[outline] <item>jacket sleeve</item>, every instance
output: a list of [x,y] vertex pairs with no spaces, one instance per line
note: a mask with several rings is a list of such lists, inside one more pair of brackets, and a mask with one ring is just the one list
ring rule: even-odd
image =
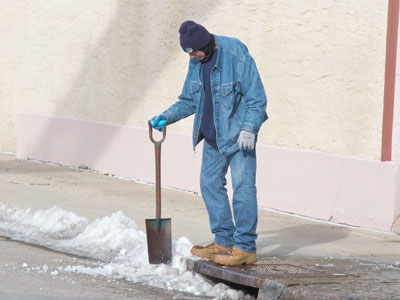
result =
[[245,102],[247,110],[245,119],[241,128],[255,134],[257,134],[263,122],[268,118],[266,112],[267,99],[263,85],[254,60],[251,56],[247,54],[243,58],[238,60],[236,64],[236,88],[242,95],[242,101]]
[[192,72],[193,68],[189,62],[189,68],[184,84],[181,95],[177,96],[179,100],[165,111],[162,114],[166,116],[167,120],[167,124],[172,124],[195,113],[196,108],[195,103],[190,92],[190,73]]

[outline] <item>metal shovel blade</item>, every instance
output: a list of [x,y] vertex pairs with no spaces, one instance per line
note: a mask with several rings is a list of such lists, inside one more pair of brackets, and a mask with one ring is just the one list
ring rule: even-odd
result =
[[171,226],[171,218],[164,219],[145,219],[147,239],[149,262],[151,264],[158,264],[162,263],[166,264],[170,263],[172,259]]

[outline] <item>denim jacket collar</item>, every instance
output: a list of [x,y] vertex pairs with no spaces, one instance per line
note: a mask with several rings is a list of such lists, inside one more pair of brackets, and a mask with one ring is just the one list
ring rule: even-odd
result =
[[[221,55],[218,55],[216,60],[215,67],[220,71],[222,71],[221,60]],[[215,35],[214,35],[218,51],[220,53],[222,52],[222,48],[221,44],[219,40],[220,40],[219,36]]]

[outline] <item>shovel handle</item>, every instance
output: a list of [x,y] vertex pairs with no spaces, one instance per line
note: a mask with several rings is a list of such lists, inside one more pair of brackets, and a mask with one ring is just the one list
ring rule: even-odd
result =
[[161,167],[161,143],[165,140],[166,136],[166,126],[164,126],[163,131],[163,136],[161,140],[159,141],[155,141],[153,137],[153,128],[150,121],[148,121],[149,129],[149,134],[150,140],[154,143],[155,147],[155,159],[156,187],[156,218],[158,222],[157,230],[160,231],[161,221]]

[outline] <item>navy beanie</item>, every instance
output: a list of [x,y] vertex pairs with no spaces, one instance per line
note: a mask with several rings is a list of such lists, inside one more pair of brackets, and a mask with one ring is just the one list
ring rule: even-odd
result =
[[180,27],[179,31],[180,35],[180,42],[181,46],[185,52],[189,53],[193,51],[197,51],[204,47],[209,43],[211,39],[211,34],[203,26],[192,21],[185,21]]

